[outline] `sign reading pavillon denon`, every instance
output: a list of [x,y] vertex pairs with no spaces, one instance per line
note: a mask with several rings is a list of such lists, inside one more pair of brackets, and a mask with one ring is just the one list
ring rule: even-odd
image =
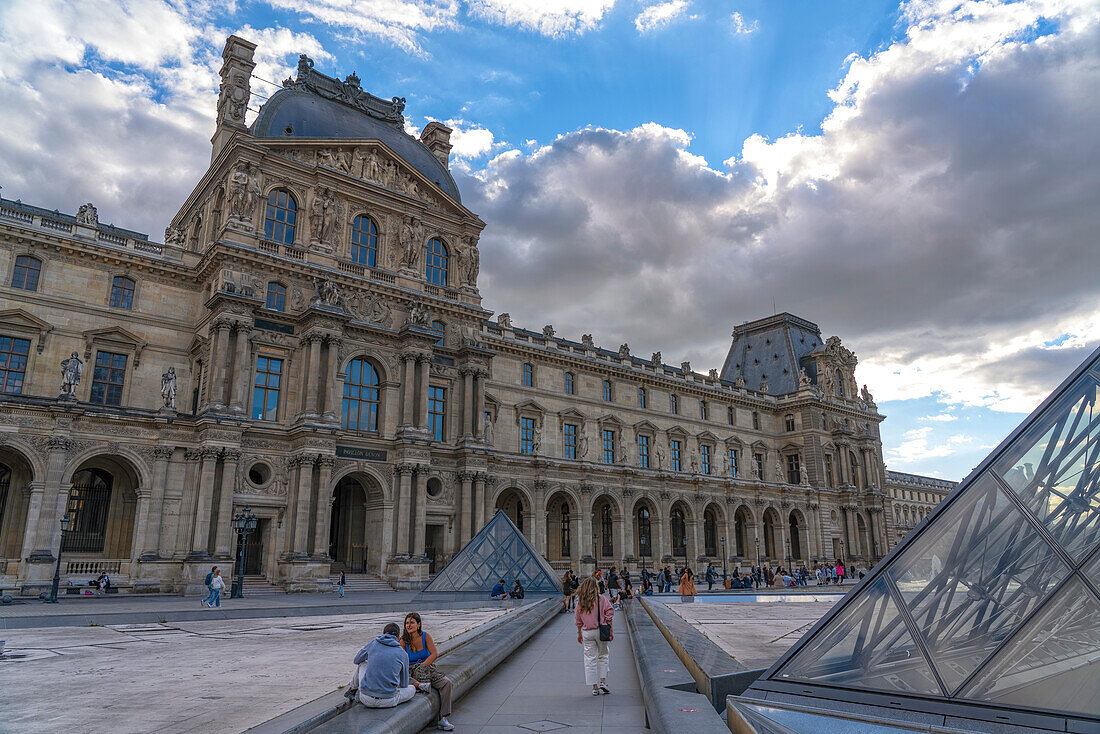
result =
[[379,462],[383,462],[387,461],[387,450],[365,448],[349,446],[337,446],[336,448],[336,456],[351,459]]

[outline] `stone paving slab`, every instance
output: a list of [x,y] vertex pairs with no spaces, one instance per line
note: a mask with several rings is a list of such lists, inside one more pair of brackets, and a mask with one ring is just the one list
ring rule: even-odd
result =
[[[353,672],[351,660],[357,650],[391,621],[401,623],[402,613],[316,616],[303,620],[282,618],[215,620],[160,624],[124,624],[92,627],[31,628],[5,631],[7,652],[0,660],[0,706],[5,734],[47,732],[127,733],[239,732],[345,685]],[[425,624],[441,647],[468,630],[502,619],[510,610],[493,608],[421,611]]]
[[835,601],[801,601],[794,603],[775,602],[670,604],[666,607],[684,619],[748,669],[768,668],[843,597],[837,596]]

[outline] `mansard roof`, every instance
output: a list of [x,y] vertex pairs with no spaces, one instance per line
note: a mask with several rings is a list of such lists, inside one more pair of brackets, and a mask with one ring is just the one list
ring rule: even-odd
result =
[[461,201],[458,187],[447,169],[425,144],[404,132],[404,98],[381,99],[362,90],[355,74],[350,75],[342,82],[314,70],[312,61],[303,55],[299,63],[297,77],[283,81],[284,88],[276,92],[262,107],[250,131],[256,138],[290,138],[379,140],[456,201]]
[[764,380],[769,384],[768,394],[781,395],[793,393],[799,389],[799,376],[802,366],[806,367],[810,377],[814,377],[812,364],[803,362],[803,358],[823,345],[820,329],[816,324],[788,313],[783,313],[743,324],[735,328],[732,343],[721,373],[721,380],[732,383],[742,376],[748,389],[755,390]]

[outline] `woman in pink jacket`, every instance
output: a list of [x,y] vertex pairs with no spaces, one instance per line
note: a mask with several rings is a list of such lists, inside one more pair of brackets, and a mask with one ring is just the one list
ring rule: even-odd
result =
[[[600,640],[599,629],[600,624],[611,626],[614,613],[612,605],[599,591],[598,583],[590,576],[582,582],[577,593],[578,602],[575,611],[575,621],[578,631],[578,643],[583,646],[583,652],[586,682],[592,686],[592,695],[609,694],[610,690],[606,682],[607,673],[609,668],[609,642]],[[613,641],[613,628],[610,636]]]

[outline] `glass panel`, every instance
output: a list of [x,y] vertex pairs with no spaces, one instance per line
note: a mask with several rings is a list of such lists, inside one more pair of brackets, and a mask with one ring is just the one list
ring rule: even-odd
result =
[[1042,419],[1020,437],[994,467],[1071,556],[1077,562],[1100,542],[1100,414],[1096,404],[1097,382],[1086,376],[1081,379],[1049,409]]
[[1100,548],[1082,567],[1082,572],[1096,587],[1100,587]]
[[923,636],[938,671],[951,692],[1011,633],[1028,613],[1070,572],[1067,566],[1027,520],[1022,512],[1006,497],[989,474],[984,474],[905,550],[888,569]]
[[1050,709],[1100,717],[1100,614],[1100,603],[1076,577],[1057,593],[1045,606],[981,672],[960,696],[965,698],[1010,705]]
[[876,582],[862,589],[857,597],[803,647],[779,670],[778,678],[803,680],[826,684],[846,685],[885,691],[939,695],[941,691],[925,659],[909,633],[897,608],[890,596],[886,580],[880,577]]

